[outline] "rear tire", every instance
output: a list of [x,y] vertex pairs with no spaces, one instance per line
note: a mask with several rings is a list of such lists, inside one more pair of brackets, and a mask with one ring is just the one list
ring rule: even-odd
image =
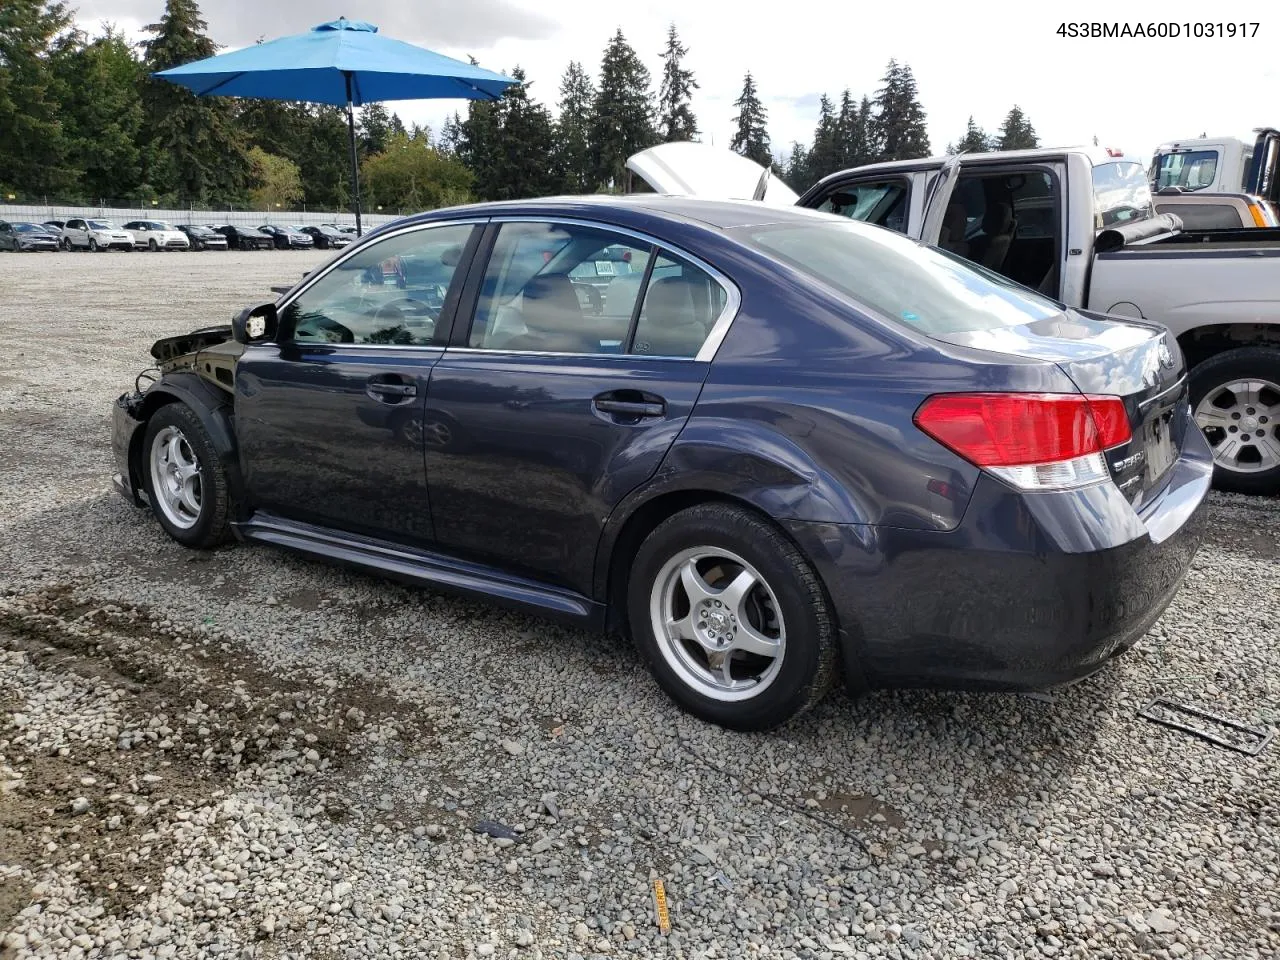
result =
[[829,690],[836,676],[837,654],[835,623],[823,587],[811,565],[792,542],[760,517],[738,506],[712,502],[678,512],[652,531],[638,549],[627,584],[628,629],[659,685],[688,713],[728,729],[757,732],[777,727],[817,704]]
[[1215,452],[1214,485],[1222,490],[1251,494],[1273,495],[1280,492],[1280,347],[1250,346],[1229,350],[1211,357],[1194,367],[1190,374],[1190,401],[1194,417]]
[[201,421],[187,405],[178,402],[164,405],[152,416],[146,428],[140,469],[153,513],[166,533],[178,543],[193,549],[208,549],[225,542],[230,534],[231,501],[227,471]]

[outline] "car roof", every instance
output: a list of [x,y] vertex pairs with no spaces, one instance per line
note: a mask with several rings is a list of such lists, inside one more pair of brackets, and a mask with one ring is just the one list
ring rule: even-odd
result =
[[625,226],[629,222],[660,220],[689,222],[721,230],[744,226],[820,220],[844,219],[794,206],[779,207],[752,200],[714,200],[678,195],[644,193],[624,195],[589,195],[552,197],[529,200],[495,201],[441,209],[395,221],[397,227],[446,218],[450,219],[468,216],[503,216],[522,215],[590,218]]

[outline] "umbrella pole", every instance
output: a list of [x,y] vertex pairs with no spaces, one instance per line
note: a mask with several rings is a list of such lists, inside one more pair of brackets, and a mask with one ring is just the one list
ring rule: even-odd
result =
[[361,210],[357,147],[352,98],[352,79],[350,73],[344,73],[346,84],[349,135],[354,209],[356,224],[356,231],[358,239],[362,235]]

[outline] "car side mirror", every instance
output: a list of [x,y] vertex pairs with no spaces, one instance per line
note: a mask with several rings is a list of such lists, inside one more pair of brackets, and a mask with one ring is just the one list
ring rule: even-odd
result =
[[232,323],[232,337],[235,342],[245,344],[270,341],[276,336],[278,325],[278,312],[274,302],[267,302],[246,308],[234,316]]

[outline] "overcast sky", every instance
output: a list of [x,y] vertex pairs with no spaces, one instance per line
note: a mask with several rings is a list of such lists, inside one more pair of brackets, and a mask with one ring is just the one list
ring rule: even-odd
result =
[[[873,95],[889,58],[909,63],[916,77],[935,153],[962,136],[968,116],[994,130],[1015,101],[1028,115],[1045,145],[1066,146],[1093,140],[1145,159],[1159,142],[1204,134],[1246,138],[1254,126],[1280,124],[1274,102],[1280,71],[1271,53],[1280,39],[1280,19],[1265,14],[1261,2],[1213,4],[1213,20],[1262,21],[1256,37],[1244,39],[1071,39],[1056,35],[1064,10],[1074,22],[1184,22],[1209,19],[1205,4],[1171,0],[1080,0],[1065,6],[994,0],[978,5],[940,4],[932,14],[920,5],[865,7],[812,0],[760,4],[758,14],[741,0],[651,0],[643,4],[542,0],[201,0],[213,40],[230,48],[302,30],[341,15],[376,23],[381,31],[460,59],[472,54],[487,68],[507,73],[518,64],[527,71],[531,95],[555,109],[560,77],[570,59],[580,60],[594,76],[607,40],[619,26],[652,71],[656,93],[668,22],[675,22],[700,86],[692,100],[704,138],[727,146],[744,73],[751,69],[769,112],[769,130],[776,152],[811,137],[822,92],[837,100],[842,89]],[[92,32],[108,20],[133,35],[160,16],[164,0],[71,0],[82,26]],[[465,112],[464,101],[420,101],[389,104],[404,120],[439,127],[455,109]]]

